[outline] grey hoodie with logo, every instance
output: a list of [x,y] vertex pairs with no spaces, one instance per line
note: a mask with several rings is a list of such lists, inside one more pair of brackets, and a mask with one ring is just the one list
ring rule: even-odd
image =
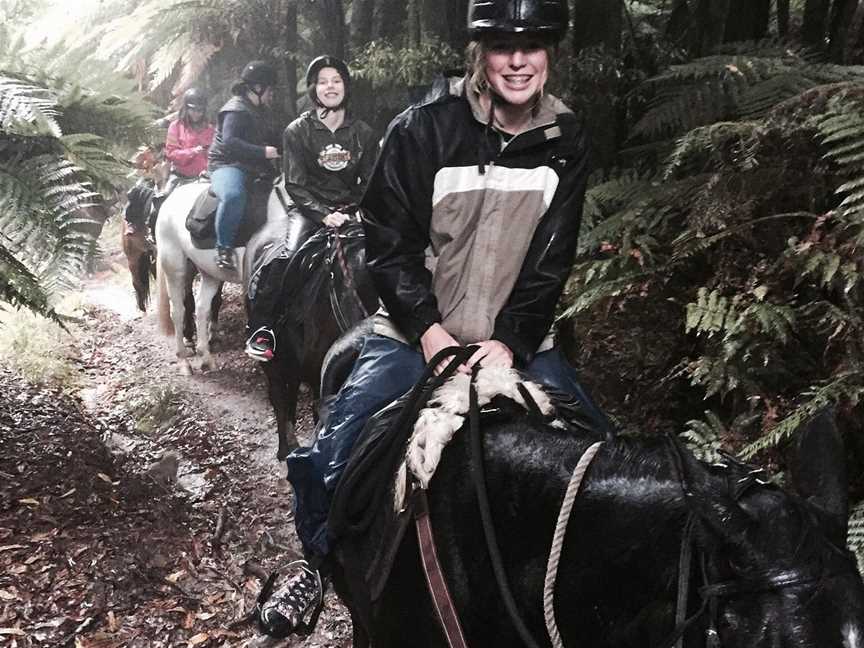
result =
[[340,127],[333,133],[319,118],[314,110],[303,114],[288,125],[284,132],[284,173],[286,190],[303,215],[319,224],[326,216],[342,207],[355,206],[360,202],[375,161],[378,146],[372,130],[364,121],[354,119],[348,114]]

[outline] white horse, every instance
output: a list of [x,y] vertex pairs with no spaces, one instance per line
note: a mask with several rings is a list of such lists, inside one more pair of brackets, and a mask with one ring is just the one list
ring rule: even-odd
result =
[[194,246],[186,226],[186,218],[199,195],[210,188],[208,183],[193,183],[179,187],[171,193],[162,206],[156,223],[157,271],[159,288],[158,313],[160,329],[166,335],[174,334],[176,351],[181,373],[188,376],[193,372],[188,359],[193,354],[184,346],[183,325],[185,313],[184,296],[191,263],[202,276],[196,300],[197,353],[201,356],[201,370],[207,370],[215,367],[210,351],[211,327],[211,306],[221,282],[238,283],[247,288],[255,252],[263,247],[281,242],[287,231],[287,214],[277,193],[278,188],[271,191],[267,208],[267,223],[256,232],[245,247],[236,248],[237,271],[226,271],[216,265],[215,249],[199,249]]

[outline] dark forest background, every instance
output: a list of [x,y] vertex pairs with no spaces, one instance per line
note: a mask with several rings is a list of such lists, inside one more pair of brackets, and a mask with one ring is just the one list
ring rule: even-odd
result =
[[[864,444],[860,399],[864,389],[864,264],[864,3],[855,0],[571,0],[573,26],[555,61],[554,91],[585,115],[594,147],[594,173],[586,201],[580,251],[560,311],[569,354],[593,392],[628,434],[681,433],[706,460],[729,451],[768,467],[782,480],[784,453],[798,424],[825,406],[834,406],[848,440],[850,473],[855,500],[864,497]],[[266,58],[280,66],[278,120],[284,125],[297,114],[306,63],[322,52],[346,58],[355,75],[351,106],[379,131],[443,70],[460,66],[466,41],[466,0],[118,0],[96,4],[86,21],[66,27],[50,42],[32,36],[49,4],[0,0],[0,229],[0,297],[52,317],[52,299],[83,267],[101,223],[96,209],[123,191],[129,150],[163,135],[151,125],[191,85],[207,88],[217,106],[248,59]],[[864,546],[864,508],[859,503],[851,523],[852,545]]]

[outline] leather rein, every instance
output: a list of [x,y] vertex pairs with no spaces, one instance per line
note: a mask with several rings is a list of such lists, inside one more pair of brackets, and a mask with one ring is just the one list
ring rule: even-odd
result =
[[[519,612],[506,575],[493,521],[486,483],[482,430],[480,424],[480,410],[475,382],[479,367],[475,366],[470,386],[469,397],[470,462],[472,475],[487,546],[500,596],[503,600],[510,619],[526,648],[539,648],[540,644],[535,640]],[[423,568],[436,613],[450,648],[468,648],[462,628],[439,561],[430,519],[426,491],[419,487],[414,487],[414,517]],[[548,631],[556,647],[562,645],[554,618],[553,592],[563,535],[570,513],[570,507],[586,470],[601,444],[597,442],[586,451],[576,468],[563,504],[547,569],[544,603]],[[519,391],[531,416],[540,421],[543,417],[537,404],[526,388],[520,384]],[[451,361],[445,372],[451,369],[455,361]]]

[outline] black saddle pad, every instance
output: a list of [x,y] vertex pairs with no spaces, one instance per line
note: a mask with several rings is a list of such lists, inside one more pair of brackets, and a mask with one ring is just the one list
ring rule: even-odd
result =
[[[186,221],[186,227],[190,234],[194,246],[199,249],[212,249],[216,247],[215,219],[219,201],[209,188],[198,197],[188,215]],[[254,233],[266,223],[267,217],[267,205],[271,188],[271,183],[266,181],[256,181],[248,191],[248,197],[246,210],[235,238],[234,247],[241,247],[245,246]]]

